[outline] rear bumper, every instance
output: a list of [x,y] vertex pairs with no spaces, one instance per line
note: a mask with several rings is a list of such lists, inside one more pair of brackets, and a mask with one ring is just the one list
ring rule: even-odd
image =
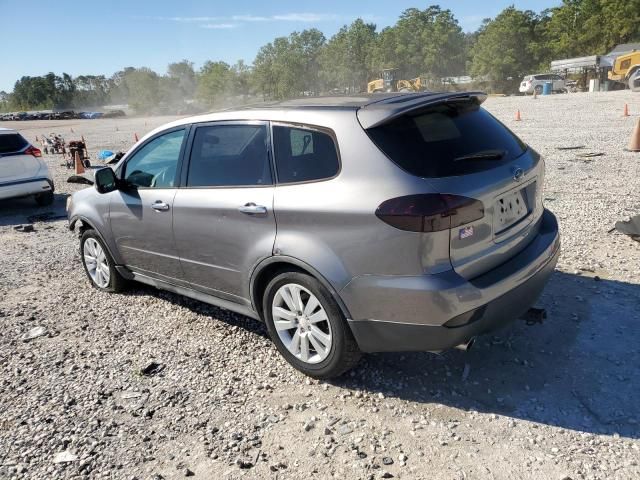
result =
[[442,351],[465,342],[475,336],[494,330],[519,317],[535,303],[554,269],[560,253],[560,242],[557,222],[553,214],[546,210],[543,215],[538,235],[525,249],[506,263],[479,277],[468,282],[451,270],[442,274],[417,277],[387,277],[365,276],[353,280],[340,294],[354,318],[348,322],[361,350],[367,352],[396,351]]
[[33,178],[8,182],[0,182],[0,199],[14,198],[32,195],[50,191],[54,191],[54,185],[52,180],[46,177],[40,177],[36,178]]

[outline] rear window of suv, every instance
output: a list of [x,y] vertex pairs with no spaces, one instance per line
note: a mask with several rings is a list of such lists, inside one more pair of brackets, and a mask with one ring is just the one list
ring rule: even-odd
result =
[[463,175],[488,170],[509,162],[523,154],[527,146],[501,123],[476,103],[464,104],[446,104],[438,105],[414,114],[402,116],[384,125],[367,130],[374,143],[395,163],[406,171],[416,176],[427,178],[434,178]]
[[20,151],[27,147],[28,143],[20,134],[16,133],[0,133],[0,154],[12,153]]

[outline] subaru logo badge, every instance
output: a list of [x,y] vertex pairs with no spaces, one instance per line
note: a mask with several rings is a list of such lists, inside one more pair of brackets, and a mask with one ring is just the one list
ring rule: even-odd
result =
[[515,181],[521,181],[523,178],[525,173],[523,169],[519,167],[516,167],[513,172],[513,177]]

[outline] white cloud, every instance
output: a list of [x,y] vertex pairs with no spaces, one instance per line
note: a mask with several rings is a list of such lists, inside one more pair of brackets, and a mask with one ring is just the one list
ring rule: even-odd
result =
[[[233,15],[229,17],[215,17],[203,16],[183,17],[179,16],[173,17],[154,17],[159,20],[167,20],[182,23],[205,23],[208,25],[202,25],[203,28],[234,28],[238,26],[242,23],[265,22],[281,22],[310,23],[345,20],[346,19],[334,14],[304,12],[300,13],[287,13],[267,16],[253,15]],[[212,22],[225,22],[223,23],[210,23]]]
[[271,20],[271,17],[262,16],[248,15],[233,15],[235,16],[231,16],[232,20],[246,22],[266,22]]
[[200,17],[170,17],[166,18],[164,17],[160,17],[161,19],[175,21],[175,22],[192,23],[209,22],[221,20],[221,17],[210,17],[202,16]]
[[271,17],[273,20],[295,22],[301,22],[306,23],[328,21],[337,20],[340,18],[334,14],[302,13],[289,13],[287,14],[275,15]]
[[238,24],[232,23],[217,23],[215,24],[205,24],[201,25],[201,28],[212,29],[232,29],[238,27]]

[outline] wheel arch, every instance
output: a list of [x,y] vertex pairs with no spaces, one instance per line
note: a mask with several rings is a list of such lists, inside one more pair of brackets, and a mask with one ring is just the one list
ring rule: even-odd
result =
[[626,80],[628,80],[633,76],[636,71],[640,70],[640,64],[635,64],[637,65],[634,65],[629,68],[625,77]]
[[69,224],[69,230],[74,231],[77,224],[80,223],[78,227],[80,237],[85,231],[90,230],[94,230],[106,248],[109,254],[114,261],[118,264],[116,257],[108,242],[106,241],[105,237],[100,230],[96,225],[85,217],[80,215],[75,215],[70,219]]
[[251,275],[250,290],[250,296],[253,307],[263,321],[264,319],[262,309],[262,298],[267,285],[271,279],[280,273],[288,271],[296,271],[307,274],[319,281],[329,292],[339,307],[346,319],[351,319],[349,311],[336,290],[326,278],[318,271],[310,265],[294,257],[280,255],[267,258],[256,266]]

